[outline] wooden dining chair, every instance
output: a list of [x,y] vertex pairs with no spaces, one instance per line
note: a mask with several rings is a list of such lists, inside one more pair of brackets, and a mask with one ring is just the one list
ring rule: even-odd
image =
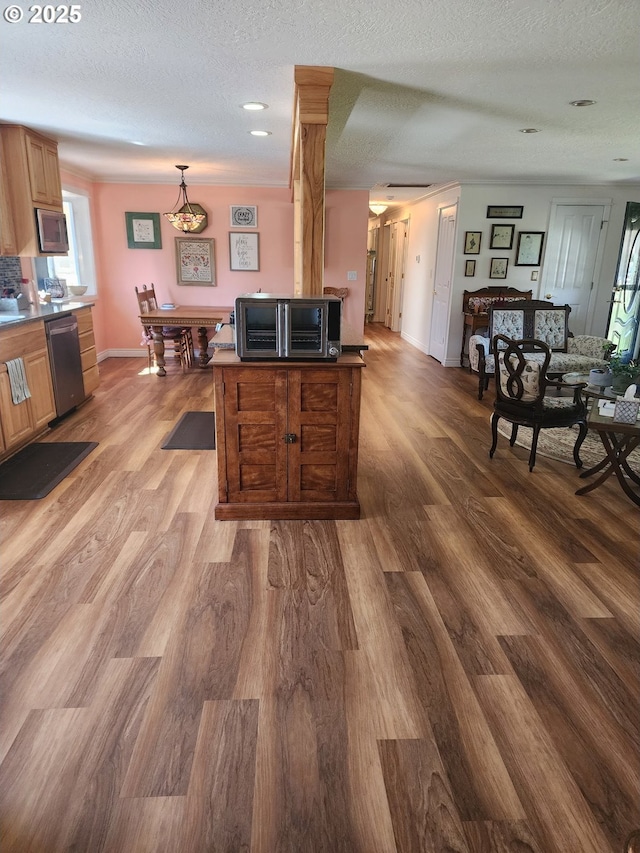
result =
[[[190,327],[181,327],[163,326],[162,332],[164,341],[172,341],[176,358],[180,363],[183,370],[194,365],[194,351],[192,333]],[[140,314],[146,313],[157,310],[157,300],[153,283],[148,288],[145,283],[140,291],[136,285],[135,290]],[[147,345],[149,370],[152,366],[152,351],[153,335],[151,326],[142,322],[143,332],[143,338]]]

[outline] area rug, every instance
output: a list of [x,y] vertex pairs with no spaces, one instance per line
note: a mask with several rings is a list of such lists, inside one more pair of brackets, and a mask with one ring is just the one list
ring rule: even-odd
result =
[[40,443],[34,442],[0,465],[0,500],[38,500],[49,494],[98,444],[97,442],[62,442]]
[[173,429],[168,435],[162,445],[162,449],[211,450],[215,449],[215,412],[204,412],[194,411],[183,414]]
[[[578,433],[578,426],[568,428],[550,429],[540,430],[537,448],[537,456],[543,456],[575,466],[573,455],[573,450]],[[593,432],[589,431],[580,449],[580,457],[583,463],[583,468],[588,469],[604,459],[606,454],[599,436]],[[530,451],[532,432],[531,428],[521,426],[518,430],[516,445],[523,447]],[[505,447],[505,441],[511,436],[511,424],[501,419],[498,424],[498,431],[501,437],[498,442],[497,451]],[[627,458],[631,469],[640,473],[640,448],[636,448]]]

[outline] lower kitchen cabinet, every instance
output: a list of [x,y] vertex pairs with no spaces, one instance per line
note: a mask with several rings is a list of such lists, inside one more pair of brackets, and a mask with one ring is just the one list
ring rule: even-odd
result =
[[[0,343],[0,416],[4,447],[2,451],[8,452],[17,446],[26,443],[37,434],[45,430],[48,423],[54,419],[56,414],[47,348],[43,324],[29,325],[3,334]],[[5,361],[17,357],[23,358],[26,377],[31,396],[21,403],[16,405],[12,401],[11,390]]]
[[216,519],[356,519],[361,515],[356,488],[362,359],[356,355],[346,355],[334,362],[240,362],[234,354],[224,352],[214,356],[214,378],[219,501],[215,509]]
[[91,307],[74,311],[77,318],[84,388],[85,396],[90,396],[99,385],[99,374],[97,362],[97,353],[95,343]]

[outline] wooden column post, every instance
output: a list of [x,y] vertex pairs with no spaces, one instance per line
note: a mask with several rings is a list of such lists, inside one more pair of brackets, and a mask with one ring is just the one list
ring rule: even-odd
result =
[[329,94],[334,76],[334,68],[310,66],[296,66],[294,72],[295,92],[291,171],[291,184],[294,200],[294,259],[295,293],[299,295],[321,295],[323,290],[325,187],[325,149]]

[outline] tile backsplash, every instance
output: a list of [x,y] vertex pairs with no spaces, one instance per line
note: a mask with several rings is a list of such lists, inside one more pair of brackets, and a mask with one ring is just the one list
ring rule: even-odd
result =
[[15,288],[16,295],[21,289],[21,279],[22,275],[20,257],[0,257],[0,297],[5,288]]

